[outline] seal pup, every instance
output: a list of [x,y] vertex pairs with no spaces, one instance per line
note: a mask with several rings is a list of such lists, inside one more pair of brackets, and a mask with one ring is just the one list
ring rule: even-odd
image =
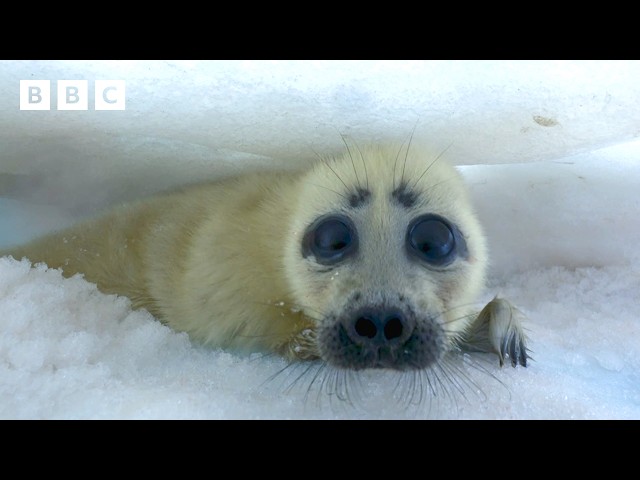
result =
[[486,242],[459,173],[432,152],[411,147],[369,146],[361,149],[348,147],[342,156],[321,159],[305,170],[251,173],[182,189],[118,207],[101,216],[2,253],[60,268],[66,277],[80,273],[103,292],[128,296],[135,308],[144,308],[175,330],[187,332],[194,341],[211,346],[250,352],[276,352],[291,360],[319,359],[340,369],[388,368],[398,370],[426,369],[438,364],[448,353],[462,349],[497,353],[501,366],[507,356],[513,366],[526,364],[528,355],[520,318],[506,300],[495,298],[478,315],[473,306],[483,288],[487,261]]

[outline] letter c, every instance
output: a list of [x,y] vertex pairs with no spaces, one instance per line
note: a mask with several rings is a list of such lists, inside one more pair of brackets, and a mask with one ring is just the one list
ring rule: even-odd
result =
[[106,87],[103,91],[102,96],[105,103],[113,104],[117,103],[118,100],[117,99],[111,100],[107,98],[107,91],[112,90],[116,90],[117,92],[117,88],[113,86],[109,87]]

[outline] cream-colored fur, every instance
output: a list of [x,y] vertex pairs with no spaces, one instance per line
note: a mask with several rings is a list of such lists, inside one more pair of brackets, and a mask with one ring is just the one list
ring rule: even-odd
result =
[[[487,257],[485,239],[471,206],[465,186],[458,172],[451,166],[438,158],[438,153],[412,148],[406,151],[397,147],[373,147],[361,150],[353,148],[334,164],[319,163],[300,180],[304,187],[291,222],[290,230],[286,236],[285,270],[294,298],[308,309],[310,315],[318,317],[318,313],[344,309],[350,290],[366,291],[371,296],[394,291],[411,298],[420,311],[437,316],[452,336],[466,328],[468,322],[466,318],[473,309],[473,303],[484,286]],[[358,259],[326,275],[320,274],[311,261],[301,261],[299,249],[305,227],[322,214],[341,211],[350,214],[356,225],[361,239],[361,254]],[[459,259],[444,269],[429,269],[408,259],[404,245],[407,227],[410,221],[422,213],[436,213],[461,226],[469,249],[469,260]],[[372,192],[371,204],[355,212],[345,208],[344,198],[338,193],[345,190],[343,183],[349,186],[368,183]],[[426,202],[408,209],[391,201],[391,193],[401,181],[401,177],[418,190],[425,193]]]
[[[128,296],[136,307],[144,307],[175,330],[188,332],[193,340],[209,345],[251,351],[274,351],[291,358],[312,358],[324,355],[316,340],[316,333],[332,315],[347,307],[351,291],[359,290],[372,299],[395,293],[406,296],[417,310],[445,325],[451,347],[472,321],[472,305],[483,286],[487,261],[485,241],[458,173],[435,153],[414,148],[373,146],[361,150],[353,147],[341,157],[319,161],[306,171],[251,174],[192,187],[118,208],[98,218],[6,252],[16,258],[27,257],[33,262],[46,262],[50,267],[61,268],[67,277],[79,272],[105,292]],[[468,258],[460,258],[444,268],[426,268],[409,259],[404,246],[408,221],[424,212],[442,215],[459,226],[467,242]],[[353,260],[326,272],[309,258],[303,258],[301,245],[305,229],[320,215],[339,212],[349,215],[359,231],[360,250]],[[390,193],[403,181],[423,193],[419,203],[407,209],[390,201]],[[353,209],[348,208],[347,192],[359,186],[372,192],[370,204]]]

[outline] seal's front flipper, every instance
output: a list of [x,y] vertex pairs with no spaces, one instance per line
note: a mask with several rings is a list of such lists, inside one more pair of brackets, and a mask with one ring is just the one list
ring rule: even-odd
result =
[[315,329],[311,328],[304,328],[290,339],[290,340],[280,347],[280,353],[290,360],[314,360],[320,357],[317,347],[317,333]]
[[529,356],[526,345],[527,341],[522,324],[525,315],[506,300],[496,296],[482,310],[469,328],[461,344],[462,350],[489,353],[495,353],[499,356],[500,366],[504,365],[505,357],[509,357],[512,367],[519,365],[526,367]]

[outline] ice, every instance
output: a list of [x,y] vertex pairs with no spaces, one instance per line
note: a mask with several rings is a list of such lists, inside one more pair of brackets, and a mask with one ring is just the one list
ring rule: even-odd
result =
[[[491,284],[490,289],[501,291],[525,312],[533,359],[528,368],[498,368],[497,358],[473,357],[456,364],[457,380],[439,385],[436,377],[401,375],[391,372],[370,372],[345,380],[328,376],[316,384],[311,383],[317,367],[304,376],[305,366],[296,366],[278,374],[287,365],[282,359],[247,356],[193,346],[185,335],[168,330],[144,311],[131,311],[128,299],[104,295],[80,277],[63,280],[59,272],[41,266],[29,271],[27,262],[1,258],[0,263],[0,329],[0,417],[5,418],[638,418],[640,414],[640,352],[637,310],[640,276],[632,266],[575,268],[553,267],[513,275]],[[612,311],[605,307],[612,292],[599,286],[614,284],[620,294]],[[428,383],[435,385],[437,396],[429,396]],[[354,405],[335,397],[343,393]],[[344,392],[340,381],[348,381]]]

